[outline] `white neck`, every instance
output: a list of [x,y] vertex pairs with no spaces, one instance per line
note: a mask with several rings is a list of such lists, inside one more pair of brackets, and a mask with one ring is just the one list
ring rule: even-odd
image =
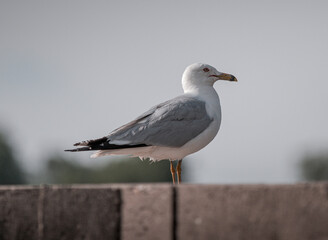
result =
[[203,85],[202,86],[190,85],[186,88],[185,89],[185,85],[183,85],[184,93],[189,95],[189,94],[205,102],[206,104],[206,109],[208,114],[212,117],[214,117],[221,121],[221,113],[220,100],[218,95],[216,91],[213,86]]
[[208,88],[213,88],[214,90],[213,86],[214,82],[207,81],[202,81],[201,85],[199,82],[200,81],[195,80],[192,78],[185,76],[183,76],[182,81],[182,88],[183,86],[184,93],[195,92],[196,90],[196,93],[199,89]]

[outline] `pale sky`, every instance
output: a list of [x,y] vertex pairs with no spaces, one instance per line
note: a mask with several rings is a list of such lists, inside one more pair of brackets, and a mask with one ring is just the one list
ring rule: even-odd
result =
[[[204,149],[188,158],[193,182],[212,183],[278,183],[293,182],[297,180],[296,165],[304,153],[328,150],[328,81],[326,72],[328,65],[328,3],[324,1],[79,1],[9,1],[2,0],[0,6],[0,128],[10,135],[17,154],[29,169],[41,167],[45,158],[55,153],[70,154],[61,152],[77,141],[104,136],[112,130],[133,119],[152,106],[182,93],[181,77],[185,67],[195,62],[203,62],[216,67],[219,71],[233,74],[239,79],[239,83],[217,82],[215,87],[220,96],[223,115],[221,128],[216,138]],[[88,158],[89,154],[80,154],[86,163],[110,161],[109,157],[98,160]]]

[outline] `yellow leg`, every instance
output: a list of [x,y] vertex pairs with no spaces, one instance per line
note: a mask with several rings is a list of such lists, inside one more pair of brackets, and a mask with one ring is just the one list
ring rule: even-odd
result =
[[175,169],[173,165],[173,161],[170,161],[170,172],[171,170],[173,184],[177,183],[176,182]]
[[181,175],[182,167],[181,169],[182,159],[178,161],[177,167],[178,181],[178,185],[181,181]]

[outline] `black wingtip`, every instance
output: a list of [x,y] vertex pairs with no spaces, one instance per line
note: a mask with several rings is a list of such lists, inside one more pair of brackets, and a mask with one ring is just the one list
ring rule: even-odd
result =
[[79,146],[84,145],[82,144],[87,142],[85,141],[83,142],[78,142],[73,145],[74,146]]
[[79,142],[74,144],[74,146],[80,146],[79,148],[71,149],[67,149],[63,151],[68,152],[78,152],[83,151],[102,150],[111,150],[128,148],[132,148],[145,147],[150,145],[143,144],[139,144],[131,145],[127,144],[123,145],[110,144],[109,141],[110,140],[106,137],[102,137],[102,138],[84,141]]
[[66,149],[63,151],[68,152],[77,152],[79,150],[75,149]]
[[74,152],[85,151],[89,151],[93,149],[90,147],[81,147],[83,148],[69,149],[63,150],[66,152]]
[[73,152],[77,150],[75,149],[66,149],[63,151],[68,152]]
[[103,137],[101,138],[88,140],[75,143],[74,146],[94,146],[99,144],[104,143],[108,141],[108,138],[107,137]]

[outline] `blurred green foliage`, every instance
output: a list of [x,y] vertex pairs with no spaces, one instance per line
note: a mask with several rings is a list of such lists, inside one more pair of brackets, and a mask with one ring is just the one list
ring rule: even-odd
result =
[[21,184],[25,183],[25,176],[19,164],[19,163],[14,156],[13,150],[10,146],[5,135],[0,133],[0,184],[6,185],[9,184]]
[[309,181],[321,181],[328,180],[328,153],[323,153],[319,154],[309,154],[302,160],[300,165],[301,173],[303,179]]
[[46,174],[45,182],[48,183],[66,184],[71,183],[116,183],[139,182],[171,182],[171,176],[169,168],[169,161],[163,161],[150,164],[148,160],[142,161],[138,158],[118,159],[101,166],[91,167],[84,166],[74,161],[70,161],[60,156],[54,157],[48,160],[45,172]]

